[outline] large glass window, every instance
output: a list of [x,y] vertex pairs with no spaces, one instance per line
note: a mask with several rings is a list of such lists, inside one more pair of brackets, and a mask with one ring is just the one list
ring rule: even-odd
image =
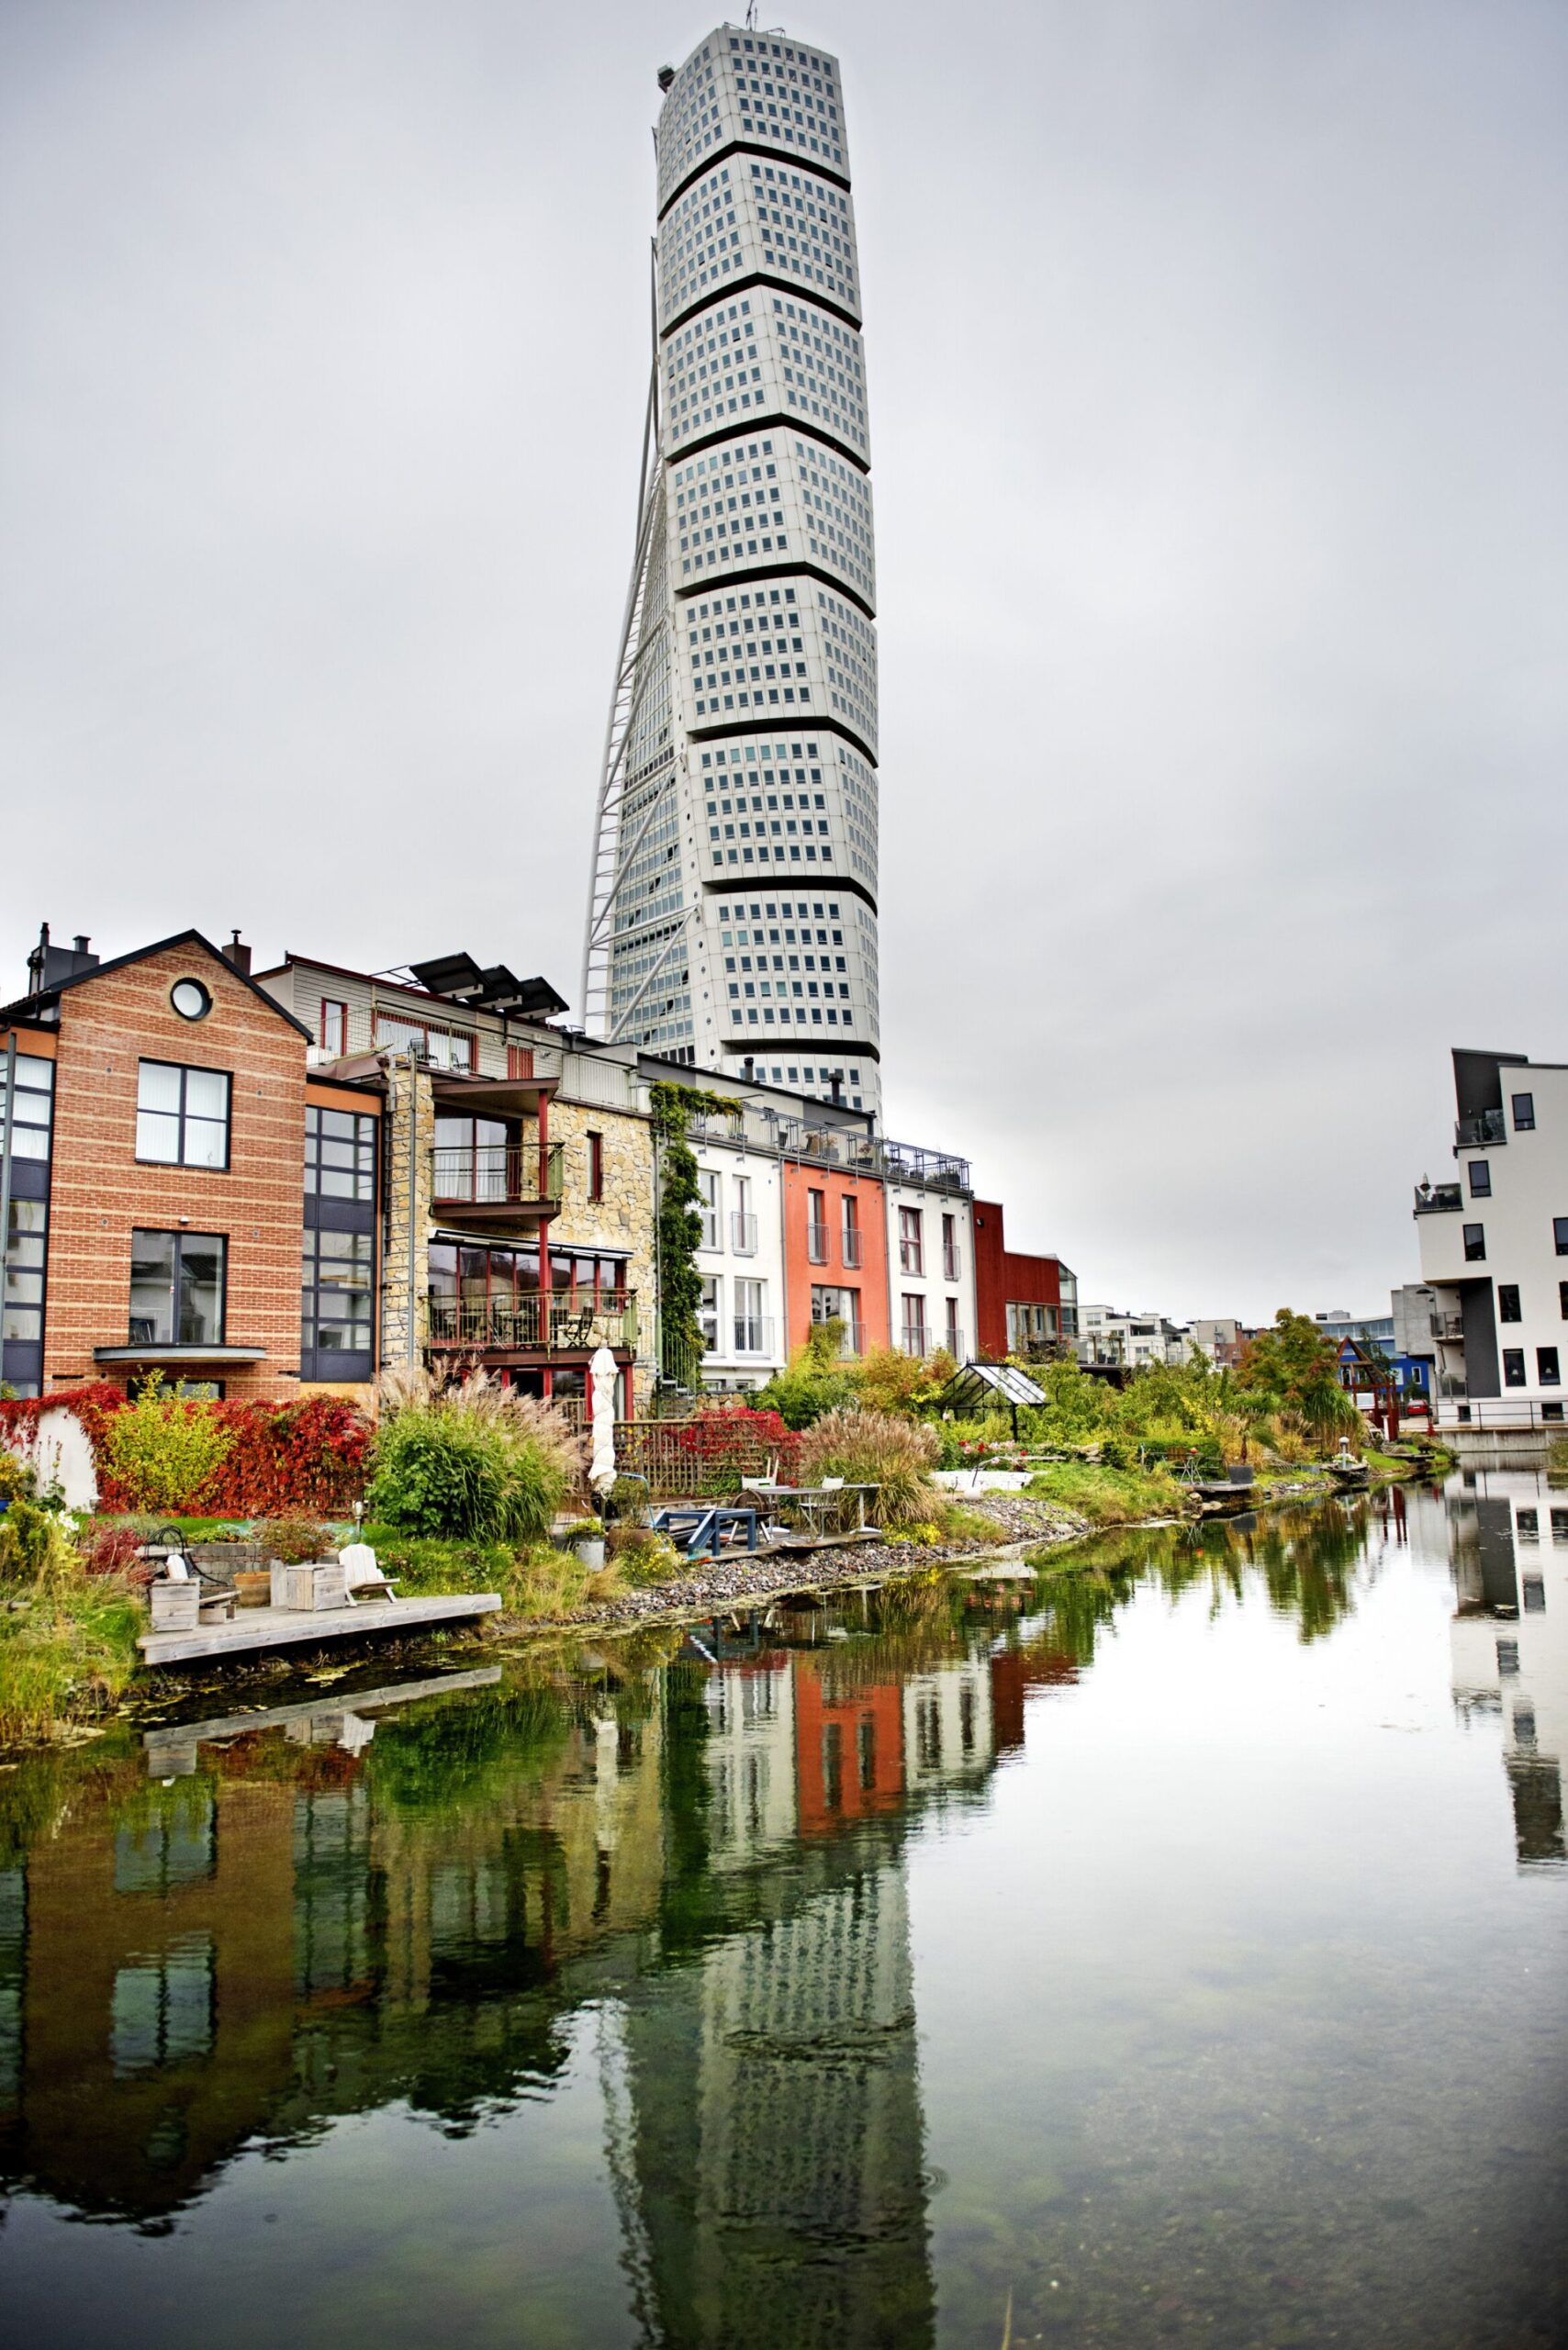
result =
[[1558,1348],[1542,1346],[1537,1348],[1538,1370],[1538,1382],[1544,1386],[1555,1386],[1561,1383],[1560,1355]]
[[3,1312],[0,1315],[0,1337],[23,1343],[41,1341],[48,1208],[43,1201],[12,1199],[10,1203],[4,1261]]
[[768,1340],[764,1307],[766,1285],[759,1280],[737,1278],[734,1284],[734,1341],[736,1353],[760,1353],[767,1350]]
[[222,1169],[229,1166],[230,1079],[227,1073],[144,1059],[140,1063],[136,1155],[139,1161]]
[[217,1236],[137,1229],[132,1235],[129,1339],[131,1344],[173,1345],[222,1344],[225,1323],[226,1238]]
[[1506,1348],[1502,1351],[1504,1384],[1510,1387],[1523,1387],[1527,1382],[1526,1360],[1523,1348]]
[[311,1105],[307,1108],[304,1186],[306,1193],[370,1203],[375,1196],[376,1121],[373,1116]]
[[[304,1234],[302,1274],[302,1346],[307,1355],[369,1354],[373,1346],[375,1245],[373,1234],[316,1230]],[[331,1376],[330,1368],[317,1363],[317,1375]]]
[[719,1326],[721,1308],[719,1276],[707,1276],[702,1279],[701,1296],[698,1317],[703,1338],[704,1351],[717,1351],[719,1347]]
[[435,1122],[434,1185],[436,1199],[468,1203],[504,1202],[518,1195],[521,1154],[509,1145],[509,1129],[505,1121],[472,1116],[438,1116]]
[[717,1250],[720,1245],[720,1220],[722,1210],[722,1176],[719,1172],[704,1169],[700,1171],[700,1198],[698,1203],[703,1229],[699,1246],[705,1250]]
[[[12,1113],[11,1150],[13,1160],[48,1160],[54,1069],[52,1062],[38,1057],[18,1053],[16,1063],[16,1100]],[[0,1053],[0,1134],[3,1130],[6,1102],[6,1058]]]
[[917,1208],[901,1207],[899,1211],[900,1255],[902,1270],[907,1274],[924,1274],[923,1213]]

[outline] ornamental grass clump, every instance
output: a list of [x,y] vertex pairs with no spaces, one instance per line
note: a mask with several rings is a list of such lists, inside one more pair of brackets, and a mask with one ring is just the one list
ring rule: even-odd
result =
[[847,1484],[877,1484],[879,1493],[868,1497],[868,1514],[887,1528],[924,1527],[941,1520],[944,1504],[930,1477],[940,1457],[940,1438],[931,1427],[847,1405],[826,1413],[801,1438],[799,1479],[805,1485],[820,1484],[824,1477],[842,1477]]
[[546,1536],[581,1467],[581,1446],[563,1416],[532,1399],[517,1396],[480,1373],[444,1392],[404,1375],[383,1391],[386,1416],[376,1441],[366,1505],[370,1517],[408,1533],[478,1541],[525,1543]]

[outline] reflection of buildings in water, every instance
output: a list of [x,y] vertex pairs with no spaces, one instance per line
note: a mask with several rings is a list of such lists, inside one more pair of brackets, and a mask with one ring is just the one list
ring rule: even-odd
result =
[[932,2338],[934,2300],[927,2258],[923,2141],[906,1897],[902,1863],[879,1859],[876,1846],[902,1830],[887,1822],[852,1831],[820,1857],[839,1881],[824,1885],[789,1911],[722,1938],[689,1966],[641,1986],[623,2016],[630,2156],[622,2167],[630,2254],[642,2273],[644,2324],[650,2338],[690,2344],[806,2345],[884,2341],[916,2345]]
[[628,2003],[623,2022],[626,2112],[610,2117],[629,2148],[619,2165],[631,2265],[644,2276],[644,2319],[654,2337],[695,2344],[924,2342],[933,2333],[913,1994],[902,1846],[911,1805],[982,1780],[996,1758],[993,1662],[984,1652],[954,1654],[916,1671],[862,1679],[856,1657],[829,1649],[769,1654],[714,1670],[705,1685],[711,1863],[732,1872],[788,1846],[808,1874],[803,1899],[717,1941],[679,1973],[645,1981]]
[[92,1802],[76,1805],[12,1877],[14,2023],[9,2082],[0,2077],[7,2171],[74,2209],[146,2215],[172,2210],[251,2131],[292,2077],[292,1827],[296,1798],[287,1785],[185,1783],[151,1792],[116,1825]]
[[782,2300],[771,2340],[875,2338],[872,2308],[904,2308],[910,2342],[930,2333],[913,2011],[901,1846],[914,1806],[978,1791],[997,1757],[999,1713],[1022,1712],[1015,1673],[979,1647],[907,1673],[834,1647],[770,1653],[685,1680],[558,1707],[547,1733],[513,1737],[488,1698],[380,1717],[370,1742],[340,1707],[148,1756],[174,1784],[150,1785],[139,1762],[81,1776],[59,1824],[0,1883],[0,2114],[6,2174],[76,2210],[164,2226],[249,2141],[286,2144],[333,2117],[400,2100],[456,2128],[554,2077],[567,2052],[564,2020],[591,1999],[621,2002],[627,2020],[636,2214],[661,2255],[659,2291],[680,2297],[678,2240],[698,2262],[711,2322],[695,2340],[735,2338],[734,2270],[767,2299],[767,2245],[823,2249]]
[[1450,1560],[1458,1603],[1451,1629],[1452,1683],[1456,1704],[1466,1716],[1493,1713],[1502,1719],[1505,1764],[1512,1791],[1518,1858],[1522,1863],[1559,1863],[1564,1856],[1562,1772],[1568,1758],[1568,1490],[1555,1492],[1537,1470],[1466,1471],[1445,1494]]

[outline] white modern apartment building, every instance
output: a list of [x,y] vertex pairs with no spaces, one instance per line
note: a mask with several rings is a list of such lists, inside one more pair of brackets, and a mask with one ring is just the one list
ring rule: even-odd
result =
[[1128,1314],[1102,1304],[1084,1304],[1080,1312],[1080,1334],[1074,1346],[1081,1360],[1087,1364],[1137,1369],[1154,1364],[1179,1365],[1187,1360],[1193,1344],[1188,1333],[1156,1313]]
[[1568,1066],[1532,1064],[1523,1055],[1453,1049],[1456,1113],[1453,1147],[1458,1180],[1434,1184],[1425,1177],[1414,1197],[1423,1283],[1433,1291],[1438,1424],[1453,1428],[1547,1430],[1564,1419],[1563,1362],[1568,1350]]
[[705,37],[679,67],[660,70],[653,353],[637,533],[597,810],[581,1004],[588,1030],[689,1065],[756,1076],[874,1113],[879,1108],[876,586],[859,273],[843,98],[835,59],[783,33],[722,25]]

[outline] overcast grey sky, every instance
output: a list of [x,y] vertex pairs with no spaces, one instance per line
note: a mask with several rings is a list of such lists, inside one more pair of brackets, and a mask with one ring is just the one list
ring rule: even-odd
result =
[[[862,259],[881,596],[882,1022],[890,1129],[970,1153],[1017,1246],[1058,1248],[1091,1296],[1188,1314],[1381,1306],[1416,1263],[1409,1187],[1448,1175],[1448,1046],[1463,1041],[1568,1060],[1563,976],[1568,11],[1547,0],[1062,0],[976,9],[820,1],[789,28],[843,57]],[[460,946],[576,990],[596,765],[627,565],[644,382],[655,77],[713,21],[665,5],[548,9],[508,0],[8,0],[0,18],[1,744],[6,773],[0,977],[15,991],[39,918],[115,953],[190,923],[373,968]]]

